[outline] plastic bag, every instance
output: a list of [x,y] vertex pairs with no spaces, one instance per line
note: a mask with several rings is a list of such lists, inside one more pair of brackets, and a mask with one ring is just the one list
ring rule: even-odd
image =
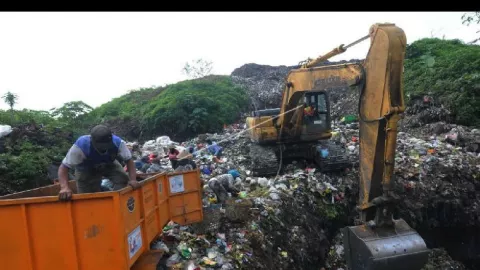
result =
[[12,132],[12,127],[8,125],[0,125],[0,138],[6,136]]

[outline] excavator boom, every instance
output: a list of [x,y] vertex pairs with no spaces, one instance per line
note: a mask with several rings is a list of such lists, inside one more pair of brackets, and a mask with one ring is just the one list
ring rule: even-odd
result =
[[376,24],[371,27],[370,32],[371,46],[363,66],[363,75],[359,105],[360,142],[359,197],[360,225],[346,228],[344,232],[344,238],[345,252],[350,269],[355,270],[386,269],[390,270],[399,269],[421,269],[427,261],[429,252],[423,239],[402,219],[394,220],[392,212],[398,198],[393,191],[393,180],[397,133],[397,124],[400,114],[405,110],[403,90],[403,67],[406,44],[406,37],[403,30],[393,24]]

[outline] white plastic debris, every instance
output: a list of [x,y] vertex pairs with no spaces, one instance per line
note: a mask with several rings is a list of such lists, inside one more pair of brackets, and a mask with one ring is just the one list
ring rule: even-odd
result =
[[258,178],[258,180],[257,180],[259,185],[263,187],[267,187],[268,186],[268,182],[267,178],[261,177],[263,178]]
[[12,132],[12,127],[9,125],[0,125],[0,138],[6,136]]

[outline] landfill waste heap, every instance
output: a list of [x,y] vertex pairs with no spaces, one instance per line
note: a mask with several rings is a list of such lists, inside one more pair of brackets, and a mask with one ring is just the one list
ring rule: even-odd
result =
[[[159,264],[160,269],[322,269],[347,270],[344,258],[341,228],[352,225],[356,216],[355,208],[358,192],[358,156],[359,150],[358,123],[351,117],[334,127],[332,140],[346,148],[353,165],[344,171],[325,174],[316,171],[313,165],[305,161],[291,161],[285,160],[279,175],[270,177],[252,177],[248,167],[250,142],[242,125],[229,126],[220,134],[203,134],[189,141],[181,143],[173,142],[166,135],[147,142],[142,146],[137,143],[130,143],[137,158],[155,153],[161,158],[161,172],[173,170],[168,158],[163,158],[172,144],[181,151],[193,146],[194,160],[200,170],[204,188],[203,200],[204,222],[186,226],[170,223],[163,229],[163,235],[153,243],[153,249],[164,249],[167,253]],[[395,167],[396,191],[402,198],[395,217],[402,217],[420,233],[432,250],[429,260],[424,269],[476,269],[479,264],[479,245],[474,243],[479,240],[480,224],[480,153],[465,146],[458,146],[455,140],[460,137],[479,138],[479,130],[451,125],[451,129],[437,135],[417,138],[406,132],[399,132]],[[229,197],[225,204],[219,204],[213,192],[206,183],[210,178],[227,173],[235,175],[235,185],[241,192],[236,196]],[[203,146],[208,138],[223,147],[223,155],[216,162]]]

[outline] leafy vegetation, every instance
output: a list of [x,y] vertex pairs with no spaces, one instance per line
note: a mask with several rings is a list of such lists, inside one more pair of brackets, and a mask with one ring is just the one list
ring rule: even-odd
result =
[[480,46],[466,44],[458,40],[446,40],[434,38],[426,38],[414,42],[407,47],[405,66],[405,91],[407,95],[417,95],[430,94],[452,111],[456,123],[466,125],[480,125]]
[[200,58],[200,59],[193,60],[191,64],[187,62],[182,70],[182,72],[190,78],[194,79],[204,77],[210,75],[211,73],[213,63],[210,61],[205,60]]
[[[461,18],[462,20],[462,24],[469,26],[472,22],[478,24],[476,25],[480,24],[480,12],[476,11],[478,12],[467,13],[463,14]],[[472,44],[477,42],[480,41],[480,37],[477,37],[476,39],[470,42],[468,42]],[[480,30],[479,30],[475,32],[480,34]]]
[[18,95],[15,94],[9,91],[4,95],[2,97],[3,99],[6,104],[10,107],[12,119],[14,118],[13,108],[16,103],[17,103]]
[[[140,133],[143,138],[150,138],[160,135],[167,135],[179,139],[183,139],[207,132],[215,132],[221,129],[224,124],[233,123],[247,105],[248,99],[245,91],[232,83],[231,79],[227,76],[210,75],[202,78],[184,81],[161,88],[145,88],[137,90],[109,102],[92,111],[90,117],[98,122],[104,122],[111,123],[115,121],[124,125],[126,121],[136,125],[138,134],[125,134],[126,131],[132,131],[132,126],[124,132],[117,132],[125,137],[138,137]],[[123,127],[117,127],[118,131]]]
[[47,170],[49,165],[55,163],[59,163],[73,142],[76,133],[81,133],[81,131],[70,128],[63,122],[52,117],[50,113],[46,111],[24,110],[18,111],[11,110],[7,111],[0,110],[0,123],[12,126],[13,130],[9,135],[0,139],[0,195],[11,193],[17,191],[39,187],[51,183],[47,176]]

